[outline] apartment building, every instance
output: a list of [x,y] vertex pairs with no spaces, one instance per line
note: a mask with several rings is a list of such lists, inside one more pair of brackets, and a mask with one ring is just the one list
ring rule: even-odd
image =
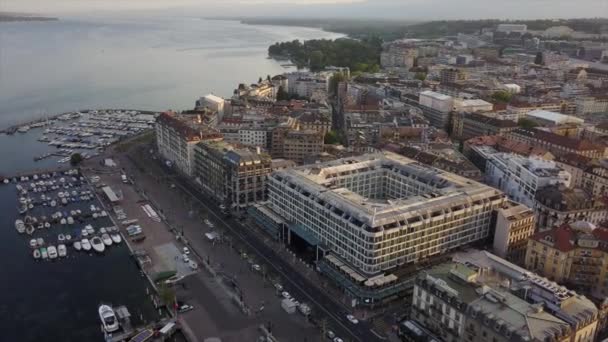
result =
[[429,121],[432,126],[443,129],[446,128],[450,121],[450,113],[453,109],[454,103],[454,99],[450,96],[431,91],[424,91],[419,94],[419,103],[424,115]]
[[192,176],[194,169],[194,148],[196,144],[202,141],[217,141],[222,140],[222,135],[218,132],[197,123],[197,117],[183,116],[173,112],[165,112],[158,117],[155,127],[155,132],[158,151],[164,158],[172,163],[174,167],[187,176]]
[[467,253],[458,253],[452,261],[432,268],[422,273],[415,282],[410,318],[439,337],[442,341],[451,342],[469,341],[474,342],[550,341],[569,342],[594,342],[598,327],[598,310],[595,304],[584,296],[485,251],[472,251]]
[[595,196],[586,190],[578,188],[568,188],[562,185],[554,185],[541,188],[536,193],[534,209],[536,214],[538,228],[542,230],[578,220],[583,220],[595,224],[599,224],[605,221],[608,217],[608,212],[605,200],[601,197]]
[[486,182],[491,185],[505,192],[514,201],[533,208],[535,203],[535,198],[537,190],[545,186],[551,185],[562,184],[569,187],[570,181],[570,175],[565,171],[558,168],[554,162],[545,160],[535,157],[525,157],[513,154],[503,153],[496,153],[490,155],[487,161],[486,170]]
[[308,156],[319,154],[323,151],[324,140],[324,136],[315,130],[301,130],[299,131],[289,131],[286,136],[284,142],[284,158],[295,161],[297,163],[302,163],[304,159]]
[[533,129],[517,129],[512,131],[507,134],[507,137],[513,140],[525,142],[537,147],[541,147],[549,151],[556,156],[571,153],[578,154],[590,158],[600,158],[604,155],[605,147],[600,145],[594,144],[587,140],[567,137],[554,133],[535,128]]
[[560,283],[575,286],[589,295],[598,299],[603,300],[608,294],[608,251],[606,247],[608,243],[608,229],[583,221],[577,221],[535,234],[528,242],[526,258],[526,268]]
[[462,112],[453,114],[452,131],[452,135],[457,138],[465,140],[475,137],[491,135],[498,135],[503,136],[512,131],[518,128],[517,123],[509,120],[503,120],[481,114],[464,112]]
[[218,203],[238,212],[250,205],[259,201],[267,200],[267,176],[271,171],[271,157],[259,150],[239,149],[230,144],[220,141],[214,142],[204,142],[195,146],[195,167],[194,178],[204,192],[216,199]]
[[534,211],[527,207],[521,204],[509,201],[501,208],[496,211],[496,225],[493,243],[493,250],[496,255],[513,263],[522,266],[524,265],[528,239],[535,233],[536,223]]
[[[342,284],[350,283],[347,290],[354,297],[362,300],[395,294],[382,292],[388,284],[398,283],[401,279],[393,270],[408,264],[414,264],[476,241],[486,239],[490,233],[492,212],[504,205],[505,195],[490,187],[453,174],[420,164],[408,158],[390,152],[364,155],[274,172],[269,179],[269,201],[271,208],[289,224],[289,233],[298,235],[327,255],[322,261],[322,271]],[[347,267],[350,273],[342,273]]]

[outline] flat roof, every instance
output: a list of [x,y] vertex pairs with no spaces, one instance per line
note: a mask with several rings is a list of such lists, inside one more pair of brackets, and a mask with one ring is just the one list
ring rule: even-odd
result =
[[106,187],[102,187],[102,190],[107,197],[112,203],[117,202],[120,200],[118,196],[116,194],[109,186],[104,186]]
[[584,119],[569,115],[565,115],[563,114],[550,111],[542,110],[532,110],[527,115],[531,117],[545,120],[554,122],[559,124],[568,123],[583,123]]

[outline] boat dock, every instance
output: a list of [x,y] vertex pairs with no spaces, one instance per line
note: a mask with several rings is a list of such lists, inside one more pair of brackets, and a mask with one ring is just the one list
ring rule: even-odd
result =
[[110,334],[106,334],[105,338],[106,342],[120,342],[125,341],[134,342],[157,341],[163,341],[171,336],[175,332],[176,328],[171,331],[169,331],[165,334],[156,334],[156,332],[162,329],[162,328],[171,324],[175,325],[176,322],[174,318],[166,318],[148,325],[140,327],[133,327],[130,318],[131,316],[128,310],[125,306],[117,306],[119,307],[113,308],[121,328],[119,332]]

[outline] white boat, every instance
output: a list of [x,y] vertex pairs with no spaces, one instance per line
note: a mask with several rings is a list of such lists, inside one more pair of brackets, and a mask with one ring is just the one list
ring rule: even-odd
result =
[[71,216],[67,218],[67,224],[74,224],[74,221],[73,216],[72,218]]
[[36,240],[38,248],[39,247],[43,246],[44,244],[44,239],[40,237],[41,238],[37,238]]
[[65,218],[61,218],[60,223],[60,224],[65,225],[67,222]]
[[111,333],[119,329],[119,324],[114,312],[110,306],[101,304],[98,310],[100,319],[106,332]]
[[81,243],[80,241],[76,241],[73,243],[73,247],[77,250],[78,250],[78,251],[82,249]]
[[65,235],[63,234],[59,234],[58,237],[58,241],[62,242],[65,241]]
[[87,251],[91,250],[91,244],[89,240],[85,238],[81,242],[81,246],[83,250]]
[[55,200],[51,200],[50,205],[52,206],[50,207],[55,207],[57,203],[56,202]]
[[107,228],[102,228],[104,227],[100,228],[99,232],[102,234],[105,234],[107,232],[106,229]]
[[44,225],[45,228],[50,228],[51,224],[49,222],[45,222]]
[[56,247],[51,245],[47,248],[48,256],[50,259],[54,259],[58,257],[57,249]]
[[90,225],[86,225],[85,228],[89,234],[94,234],[95,232],[95,231],[92,225],[88,224]]
[[62,198],[61,201],[61,203],[65,205],[66,203],[67,205],[67,199],[66,198]]
[[36,248],[37,244],[37,240],[35,239],[31,239],[29,244],[31,248]]
[[98,252],[100,253],[104,251],[105,250],[105,246],[103,242],[100,237],[93,237],[90,242],[93,249]]
[[25,231],[25,225],[23,221],[18,219],[18,220],[15,221],[15,227],[19,234],[20,233],[24,233]]
[[87,237],[89,235],[86,229],[82,229],[81,234],[83,237]]
[[47,249],[43,247],[43,248],[40,249],[42,259],[46,259],[48,258],[48,254]]
[[34,249],[33,254],[34,259],[40,259],[41,257],[41,253],[39,249]]
[[65,240],[68,241],[70,241],[72,238],[70,234],[66,234],[65,236]]
[[57,248],[59,257],[65,257],[67,254],[67,249],[65,245],[63,244],[59,244]]
[[111,234],[111,238],[114,243],[117,244],[121,243],[122,239],[120,235],[121,234]]
[[113,241],[107,233],[105,233],[101,235],[101,238],[103,242],[106,246],[111,246]]

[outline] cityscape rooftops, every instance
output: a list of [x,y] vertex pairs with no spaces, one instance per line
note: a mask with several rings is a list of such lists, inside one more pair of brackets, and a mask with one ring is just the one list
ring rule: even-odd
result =
[[535,118],[554,123],[554,124],[559,125],[567,123],[574,123],[581,124],[585,121],[583,119],[572,116],[554,112],[543,110],[533,110],[526,115],[530,117]]

